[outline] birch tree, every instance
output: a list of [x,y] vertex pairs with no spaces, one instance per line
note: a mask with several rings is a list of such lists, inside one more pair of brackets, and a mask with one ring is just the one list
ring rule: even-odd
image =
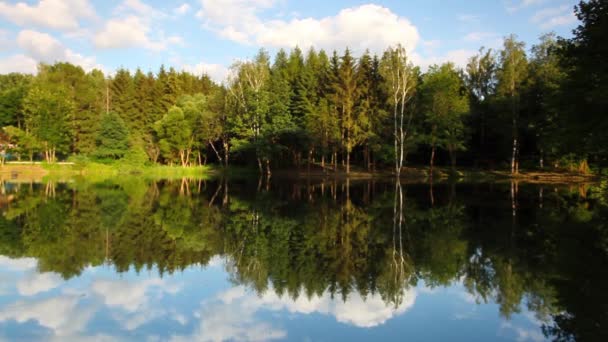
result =
[[270,174],[270,162],[268,154],[263,156],[261,136],[262,128],[267,118],[268,109],[268,93],[266,89],[267,83],[270,77],[269,57],[265,51],[261,50],[257,55],[253,61],[241,62],[235,63],[232,67],[233,74],[229,82],[229,93],[235,106],[236,114],[233,118],[233,128],[237,139],[234,139],[236,150],[240,148],[245,149],[247,145],[252,145],[255,150],[256,157],[260,173],[263,173],[263,161],[266,161],[266,172]]
[[515,174],[519,172],[519,151],[520,147],[519,134],[519,119],[520,103],[522,88],[522,84],[527,76],[528,70],[528,64],[524,47],[524,43],[517,40],[515,35],[511,35],[504,40],[503,47],[500,53],[500,68],[498,74],[498,93],[509,103],[512,127],[511,173]]
[[414,95],[417,82],[417,70],[409,60],[405,48],[398,44],[396,47],[387,49],[384,54],[381,63],[381,73],[386,83],[390,96],[393,111],[394,135],[395,171],[398,178],[404,165],[406,150],[406,139],[410,138],[413,115],[413,111],[407,109]]

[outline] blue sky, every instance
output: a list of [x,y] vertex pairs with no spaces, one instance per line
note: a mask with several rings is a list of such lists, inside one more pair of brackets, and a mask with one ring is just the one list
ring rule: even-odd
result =
[[120,67],[156,71],[161,64],[198,73],[206,72],[219,82],[225,76],[227,69],[235,60],[250,58],[261,46],[273,53],[280,48],[288,49],[296,45],[304,49],[310,47],[342,50],[346,45],[358,53],[368,49],[379,54],[386,46],[401,43],[408,49],[413,61],[422,67],[450,60],[461,66],[481,46],[499,48],[503,36],[513,33],[530,46],[545,32],[553,31],[567,38],[578,23],[572,11],[576,0],[477,0],[373,1],[311,0],[307,1],[279,0],[109,0],[21,0],[17,1],[0,1],[0,74],[14,71],[34,73],[38,62],[70,61],[86,69],[99,68],[110,73]]

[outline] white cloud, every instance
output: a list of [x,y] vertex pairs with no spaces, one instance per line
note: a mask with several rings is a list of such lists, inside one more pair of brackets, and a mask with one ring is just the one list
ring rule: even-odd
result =
[[42,300],[29,302],[19,301],[4,308],[0,313],[0,322],[10,320],[14,320],[20,323],[26,322],[30,320],[34,320],[42,326],[53,330],[54,334],[59,336],[72,334],[76,332],[82,331],[94,313],[93,307],[81,308],[78,307],[79,298],[76,296],[61,296]]
[[569,25],[575,23],[577,19],[573,10],[570,5],[564,5],[559,7],[547,8],[537,11],[533,17],[531,18],[531,22],[537,24],[543,29],[549,29],[558,26]]
[[43,273],[33,272],[28,274],[23,278],[18,281],[17,286],[18,293],[24,296],[31,296],[40,293],[48,291],[55,288],[61,284],[63,280],[59,274],[52,272],[45,272]]
[[114,307],[119,307],[128,312],[134,312],[148,307],[149,303],[150,293],[153,289],[157,289],[159,295],[165,292],[174,294],[178,292],[180,288],[173,284],[169,284],[159,278],[153,278],[138,282],[131,282],[120,280],[99,280],[93,283],[91,287],[93,292],[101,296],[107,306]]
[[506,8],[508,12],[512,13],[517,11],[528,7],[535,6],[545,3],[548,0],[509,0],[506,4]]
[[458,49],[454,50],[451,50],[442,55],[436,56],[421,56],[417,54],[413,54],[412,57],[413,62],[417,65],[420,66],[423,71],[427,69],[430,66],[435,64],[439,65],[448,62],[452,62],[456,67],[463,68],[465,67],[470,57],[474,55],[478,52],[477,50],[465,49]]
[[213,80],[218,83],[222,83],[226,78],[228,74],[229,70],[226,66],[218,64],[211,64],[200,62],[200,63],[193,65],[186,64],[181,66],[182,70],[198,75],[206,74]]
[[119,15],[123,14],[125,12],[131,12],[135,14],[144,18],[161,18],[166,16],[164,13],[139,0],[124,0],[122,4],[117,7],[114,12]]
[[498,34],[493,32],[470,32],[470,33],[466,35],[463,39],[464,41],[469,42],[478,42],[483,41],[489,39],[498,37]]
[[0,29],[0,52],[7,50],[13,46],[13,44],[10,38],[9,39],[9,34],[7,31],[3,30]]
[[540,327],[528,328],[524,328],[513,324],[509,322],[502,322],[500,328],[501,335],[506,331],[510,330],[515,333],[516,337],[516,341],[521,342],[525,342],[529,341],[534,342],[541,342],[547,340],[541,332]]
[[37,71],[37,67],[38,63],[30,57],[26,56],[22,54],[17,54],[4,58],[0,59],[0,74],[5,74],[13,72],[29,74],[35,74]]
[[397,307],[385,303],[379,294],[371,295],[364,299],[359,293],[351,293],[345,302],[340,298],[334,298],[327,292],[320,296],[314,296],[310,299],[305,296],[301,296],[295,300],[287,296],[279,297],[272,289],[261,295],[257,295],[243,286],[237,286],[217,295],[215,299],[203,302],[200,312],[197,316],[201,321],[193,336],[175,336],[172,341],[221,341],[225,340],[246,341],[253,341],[283,339],[287,338],[287,332],[267,322],[262,321],[255,316],[258,311],[286,311],[293,314],[315,314],[331,315],[339,322],[364,328],[369,328],[383,324],[391,318],[404,313],[413,306],[416,296],[414,290],[406,291],[403,302]]
[[37,260],[34,258],[11,258],[1,255],[0,256],[0,269],[19,271],[23,271],[33,269],[37,267]]
[[187,3],[185,3],[181,5],[174,9],[174,13],[177,15],[184,15],[190,11],[191,9],[190,5]]
[[18,34],[17,43],[21,49],[22,49],[30,56],[37,60],[45,62],[53,62],[58,60],[65,59],[65,47],[57,40],[48,34],[30,30],[23,30]]
[[0,15],[12,22],[20,26],[32,25],[47,28],[61,30],[74,30],[79,28],[79,20],[85,19],[95,18],[95,10],[88,0],[40,0],[35,6],[24,2],[19,2],[15,4],[11,4],[4,2],[0,2]]
[[344,9],[334,16],[330,16],[322,18],[294,18],[288,21],[282,20],[263,20],[258,15],[262,10],[270,8],[276,2],[271,0],[235,0],[227,2],[216,0],[202,0],[202,10],[196,15],[201,19],[206,27],[217,32],[221,37],[238,42],[273,47],[293,47],[297,45],[303,48],[311,46],[327,49],[342,49],[347,46],[359,52],[368,48],[375,52],[380,52],[388,46],[400,43],[410,52],[414,49],[419,40],[419,34],[417,29],[408,19],[399,16],[386,7],[370,4]]
[[107,22],[102,30],[95,35],[94,40],[95,46],[102,49],[123,48],[132,48],[136,47],[143,48],[155,51],[160,51],[166,49],[169,44],[182,43],[181,37],[174,36],[167,38],[163,38],[154,40],[149,37],[150,29],[150,23],[146,20],[134,15],[131,15],[124,18],[118,18],[112,19]]
[[[60,61],[66,61],[80,66],[87,71],[94,69],[103,69],[103,67],[96,62],[94,57],[86,57],[67,48],[56,39],[47,33],[43,33],[31,30],[23,30],[18,34],[17,43],[20,48],[26,52],[27,56],[36,61],[48,63],[52,63]],[[25,61],[28,66],[32,63]]]
[[403,313],[412,307],[415,301],[416,295],[412,289],[405,292],[403,302],[396,308],[390,304],[386,304],[379,294],[370,295],[364,298],[357,292],[351,293],[345,302],[340,298],[332,298],[328,292],[324,293],[321,297],[315,296],[309,299],[304,296],[300,296],[297,300],[293,300],[287,296],[278,297],[274,291],[269,291],[260,297],[254,296],[247,297],[246,305],[259,306],[275,311],[282,310],[286,310],[292,313],[310,314],[314,312],[334,316],[337,321],[343,323],[355,326],[368,328],[384,324],[388,320]]

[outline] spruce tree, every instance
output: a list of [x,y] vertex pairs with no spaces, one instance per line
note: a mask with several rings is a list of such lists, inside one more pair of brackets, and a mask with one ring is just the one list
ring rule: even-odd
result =
[[96,145],[95,156],[102,159],[120,159],[125,155],[129,148],[129,133],[123,119],[117,114],[113,112],[110,112],[103,115],[101,120],[99,132],[96,138]]

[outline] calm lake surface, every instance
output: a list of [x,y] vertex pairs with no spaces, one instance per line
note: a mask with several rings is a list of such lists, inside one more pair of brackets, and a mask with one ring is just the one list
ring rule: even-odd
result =
[[17,341],[121,341],[254,341],[277,340],[310,341],[489,341],[608,340],[608,185],[441,184],[397,185],[389,181],[251,180],[194,180],[150,181],[126,178],[113,181],[30,184],[3,183],[0,202],[0,340]]

